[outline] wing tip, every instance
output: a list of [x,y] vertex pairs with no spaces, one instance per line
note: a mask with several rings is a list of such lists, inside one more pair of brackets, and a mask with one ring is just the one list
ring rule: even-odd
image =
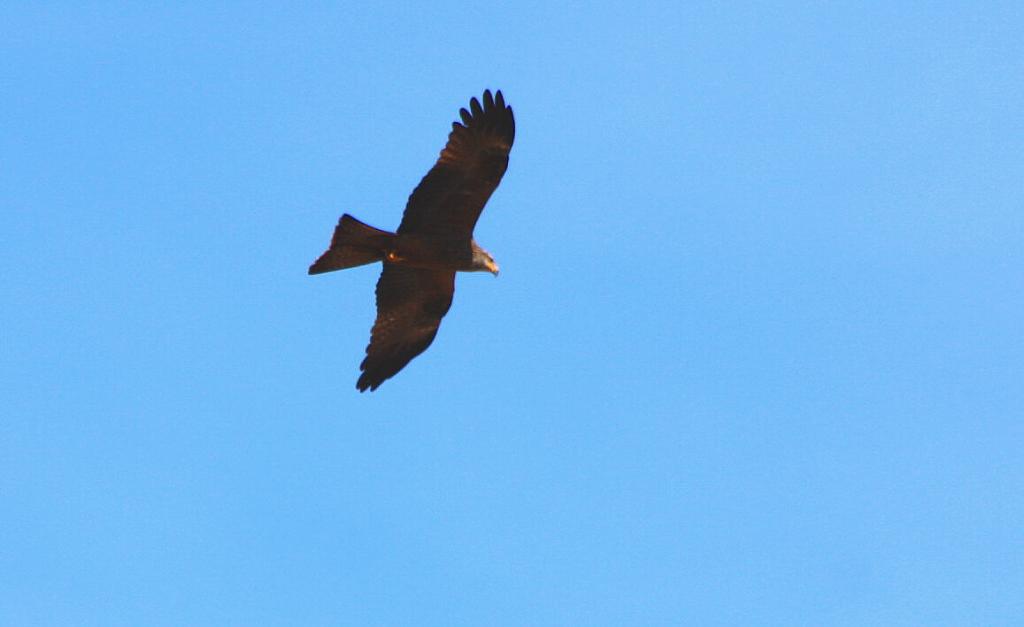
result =
[[361,373],[356,383],[356,388],[360,393],[364,392],[368,389],[371,391],[375,391],[384,380],[377,377],[374,378],[377,380],[371,379],[371,372],[366,370],[366,365],[367,357],[360,366]]
[[494,109],[501,110],[510,108],[506,103],[501,89],[492,90],[488,88],[483,91],[483,110],[486,112]]
[[382,377],[378,374],[374,376],[369,372],[363,371],[356,383],[356,388],[361,394],[369,389],[370,393],[374,391],[387,379],[391,377],[389,376]]
[[468,112],[465,107],[460,110],[460,114],[465,122],[468,124],[467,115],[474,117],[497,110],[512,110],[506,104],[502,90],[498,89],[493,91],[487,87],[483,92],[482,98],[472,97],[470,101]]
[[510,145],[514,137],[515,120],[512,108],[506,104],[503,93],[500,89],[494,91],[488,88],[483,91],[482,101],[475,96],[470,99],[468,110],[465,106],[458,111],[461,122],[453,122],[453,132],[461,128],[478,129],[489,129],[505,135]]

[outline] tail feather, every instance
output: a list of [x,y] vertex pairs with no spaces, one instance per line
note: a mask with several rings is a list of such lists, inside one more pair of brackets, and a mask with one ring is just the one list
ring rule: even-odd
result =
[[335,229],[329,249],[320,256],[309,268],[309,274],[316,274],[358,266],[382,260],[389,244],[394,234],[365,224],[348,214],[344,214]]

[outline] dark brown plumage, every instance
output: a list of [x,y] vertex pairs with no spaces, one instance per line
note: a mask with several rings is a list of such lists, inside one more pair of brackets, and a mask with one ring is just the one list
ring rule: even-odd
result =
[[310,275],[382,261],[384,266],[376,288],[377,316],[356,387],[361,391],[374,390],[430,346],[437,333],[440,322],[451,306],[456,271],[487,271],[498,274],[497,264],[472,238],[473,229],[488,199],[500,182],[508,164],[508,157],[514,138],[514,117],[499,90],[493,95],[487,89],[481,102],[473,98],[468,109],[460,109],[461,122],[455,122],[439,158],[410,196],[396,234],[371,227],[346,214],[341,217],[328,250],[309,267]]

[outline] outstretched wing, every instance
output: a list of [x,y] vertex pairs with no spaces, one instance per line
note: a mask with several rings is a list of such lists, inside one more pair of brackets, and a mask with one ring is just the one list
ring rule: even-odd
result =
[[483,104],[473,97],[468,111],[464,108],[459,111],[463,123],[455,122],[447,143],[438,160],[410,196],[398,232],[433,234],[449,237],[470,238],[475,225],[487,201],[500,182],[508,164],[508,156],[514,140],[515,123],[511,108],[506,105],[500,90],[493,97],[488,89],[483,95]]
[[355,386],[361,391],[375,390],[382,382],[396,374],[415,357],[427,349],[435,337],[442,319],[451,306],[454,290],[454,271],[421,269],[385,262],[376,288],[377,316],[366,351],[367,355],[359,367],[362,373]]

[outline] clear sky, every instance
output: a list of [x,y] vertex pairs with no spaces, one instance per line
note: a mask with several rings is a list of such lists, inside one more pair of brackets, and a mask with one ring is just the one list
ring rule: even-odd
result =
[[[0,13],[0,625],[1009,625],[1024,618],[1024,4],[1004,3],[702,3],[281,3],[196,3],[170,8],[147,3],[15,3]],[[342,211],[384,228],[397,227],[407,195],[435,160],[459,108],[487,88],[503,90],[517,117],[517,135],[508,172],[475,231],[503,268],[500,277],[463,275],[435,345],[372,395],[353,388],[374,315],[375,266],[307,277]]]

